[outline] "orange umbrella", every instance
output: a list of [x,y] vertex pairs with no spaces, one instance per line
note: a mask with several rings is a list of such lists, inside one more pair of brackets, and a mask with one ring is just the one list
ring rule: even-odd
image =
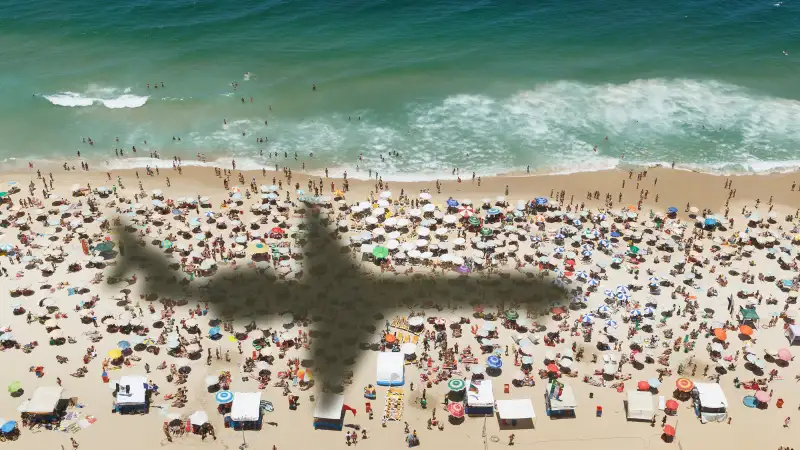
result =
[[387,343],[392,343],[396,341],[396,336],[392,334],[387,334],[385,337],[385,339]]
[[687,378],[679,378],[676,382],[676,386],[679,391],[684,392],[690,392],[693,388],[693,382]]
[[721,341],[725,341],[727,339],[727,335],[725,329],[721,328],[716,328],[718,329],[714,329],[714,335],[717,339]]
[[754,332],[753,328],[747,325],[741,325],[739,328],[740,333],[747,336],[751,336]]

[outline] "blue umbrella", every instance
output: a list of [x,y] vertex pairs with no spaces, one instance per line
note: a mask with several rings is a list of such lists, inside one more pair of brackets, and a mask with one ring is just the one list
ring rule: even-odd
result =
[[616,321],[612,319],[609,319],[605,321],[605,326],[608,327],[615,328],[617,327],[617,323]]
[[655,312],[655,310],[651,307],[645,307],[643,311],[644,315],[648,316],[649,315],[653,315]]
[[595,286],[595,287],[599,285],[600,283],[600,281],[596,279],[593,278],[589,280],[588,284],[591,286]]
[[498,369],[502,367],[502,362],[500,358],[498,356],[494,355],[490,355],[487,359],[487,366],[494,369]]
[[717,225],[717,219],[713,218],[706,218],[704,222],[704,225],[708,227],[712,227]]
[[17,422],[12,420],[12,421],[5,422],[0,428],[0,432],[7,433],[9,433],[14,430],[17,426]]
[[594,318],[594,317],[592,314],[588,313],[586,314],[584,314],[581,318],[581,322],[584,324],[591,324]]
[[215,336],[220,334],[220,328],[218,327],[211,327],[208,332],[209,336]]
[[521,363],[526,365],[530,365],[533,364],[534,360],[533,357],[529,356],[523,356],[521,359]]
[[651,378],[647,380],[647,381],[650,387],[656,389],[662,384],[661,381],[660,382],[658,378]]
[[122,350],[126,350],[130,348],[131,346],[129,342],[124,340],[118,342],[118,347]]
[[459,204],[460,203],[456,200],[451,198],[447,200],[447,205],[450,207],[457,207]]
[[676,207],[672,206],[668,208],[667,211],[668,214],[674,214],[678,212],[678,209]]
[[232,392],[228,391],[220,391],[215,394],[215,401],[219,404],[226,404],[232,402],[234,396]]
[[627,302],[629,298],[627,294],[619,292],[616,296],[617,300],[618,300],[621,302]]
[[613,237],[619,237],[622,235],[619,232],[615,231],[614,231],[610,233],[610,236]]
[[606,305],[600,305],[602,306],[598,307],[598,313],[602,314],[606,314],[610,312],[610,308]]
[[491,216],[500,214],[502,212],[497,208],[490,208],[487,212],[487,214]]
[[182,212],[178,209],[174,209],[170,212],[174,215],[180,215]]
[[642,313],[640,310],[636,309],[635,309],[631,311],[630,314],[633,317],[638,317],[642,315]]
[[536,205],[544,205],[548,203],[548,199],[543,197],[538,197],[534,199]]
[[605,247],[607,247],[609,244],[607,240],[603,239],[601,239],[598,243],[598,245]]

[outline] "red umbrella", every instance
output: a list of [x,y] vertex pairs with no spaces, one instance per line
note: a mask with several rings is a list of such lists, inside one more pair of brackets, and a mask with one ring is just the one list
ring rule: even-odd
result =
[[565,265],[573,266],[575,265],[575,261],[571,259],[567,259],[565,262]]
[[686,378],[679,378],[676,382],[676,386],[679,391],[684,392],[690,392],[693,388],[693,382],[690,380]]
[[668,435],[666,436],[674,437],[676,432],[675,428],[671,425],[666,425],[663,430],[664,434]]
[[278,227],[274,227],[271,231],[272,234],[283,234],[284,232],[284,230],[282,228]]
[[559,315],[564,314],[565,311],[560,307],[555,307],[551,309],[551,312],[556,315]]
[[551,372],[555,373],[559,372],[559,369],[557,365],[553,363],[551,363],[547,365],[547,370]]
[[648,382],[646,381],[639,381],[637,385],[638,390],[643,391],[649,390],[650,388],[650,386]]
[[462,403],[458,402],[452,402],[448,404],[447,408],[450,414],[451,415],[456,418],[462,418],[464,415],[464,407]]
[[672,399],[669,400],[668,399],[665,405],[666,409],[673,410],[677,410],[679,405],[678,402]]

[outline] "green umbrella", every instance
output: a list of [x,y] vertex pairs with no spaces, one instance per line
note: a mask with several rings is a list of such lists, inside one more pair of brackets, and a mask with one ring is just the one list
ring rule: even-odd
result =
[[93,250],[100,252],[107,252],[113,249],[115,244],[111,241],[103,241],[95,246]]
[[638,253],[640,249],[636,246],[630,246],[628,250],[633,254],[638,254]]
[[389,250],[387,247],[381,246],[377,246],[373,249],[373,253],[372,251],[374,257],[379,259],[383,259],[387,258],[389,254]]
[[170,249],[171,248],[173,244],[170,240],[166,239],[162,241],[162,248],[166,249]]
[[478,217],[472,216],[470,218],[469,216],[468,222],[470,225],[475,226],[480,225],[480,220]]
[[0,192],[0,198],[3,198],[8,196],[9,195],[8,192],[2,191],[4,192]]
[[22,388],[21,383],[18,381],[12,381],[8,386],[8,392],[12,393],[20,391]]
[[491,229],[487,228],[483,228],[480,230],[480,234],[483,236],[490,236],[494,233],[493,232]]
[[505,317],[509,320],[517,320],[519,317],[519,313],[515,310],[509,310],[505,311]]
[[448,387],[451,391],[458,392],[463,390],[466,388],[466,384],[464,380],[462,379],[456,378],[452,378],[448,383]]

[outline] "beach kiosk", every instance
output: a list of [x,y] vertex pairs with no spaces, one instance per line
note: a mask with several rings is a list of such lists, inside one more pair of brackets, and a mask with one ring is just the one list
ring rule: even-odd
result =
[[465,412],[469,415],[494,415],[494,405],[495,401],[491,379],[472,379],[467,389],[467,398]]
[[23,402],[18,409],[22,416],[34,423],[58,423],[60,420],[60,413],[59,408],[64,389],[58,386],[37,387],[31,398]]
[[524,398],[526,399],[496,400],[497,413],[498,419],[501,424],[501,429],[509,426],[514,427],[534,428],[536,418],[531,398]]
[[148,378],[141,375],[129,375],[121,377],[115,385],[116,394],[115,411],[121,414],[145,414],[149,412],[149,398],[147,388]]
[[651,393],[646,391],[627,391],[627,420],[645,421],[650,422],[655,414],[653,402],[653,397]]
[[340,394],[326,394],[317,400],[314,413],[313,425],[315,429],[324,429],[340,431],[343,427],[345,411],[344,404],[344,395]]
[[727,411],[728,404],[727,399],[720,385],[715,383],[695,383],[694,388],[692,392],[694,403],[695,412],[703,423],[710,422],[722,422],[726,420],[728,416]]
[[379,352],[377,362],[377,384],[380,386],[402,386],[404,383],[404,356],[402,352]]
[[261,406],[260,408],[261,398],[261,392],[250,392],[246,393],[240,392],[236,392],[233,396],[233,400],[231,408],[231,414],[225,417],[226,425],[236,430],[260,430],[262,423]]
[[577,406],[577,402],[571,386],[562,383],[554,379],[545,392],[545,403],[547,416],[552,417],[575,417],[575,410]]
[[789,325],[785,332],[785,335],[789,341],[790,345],[800,345],[800,325]]

